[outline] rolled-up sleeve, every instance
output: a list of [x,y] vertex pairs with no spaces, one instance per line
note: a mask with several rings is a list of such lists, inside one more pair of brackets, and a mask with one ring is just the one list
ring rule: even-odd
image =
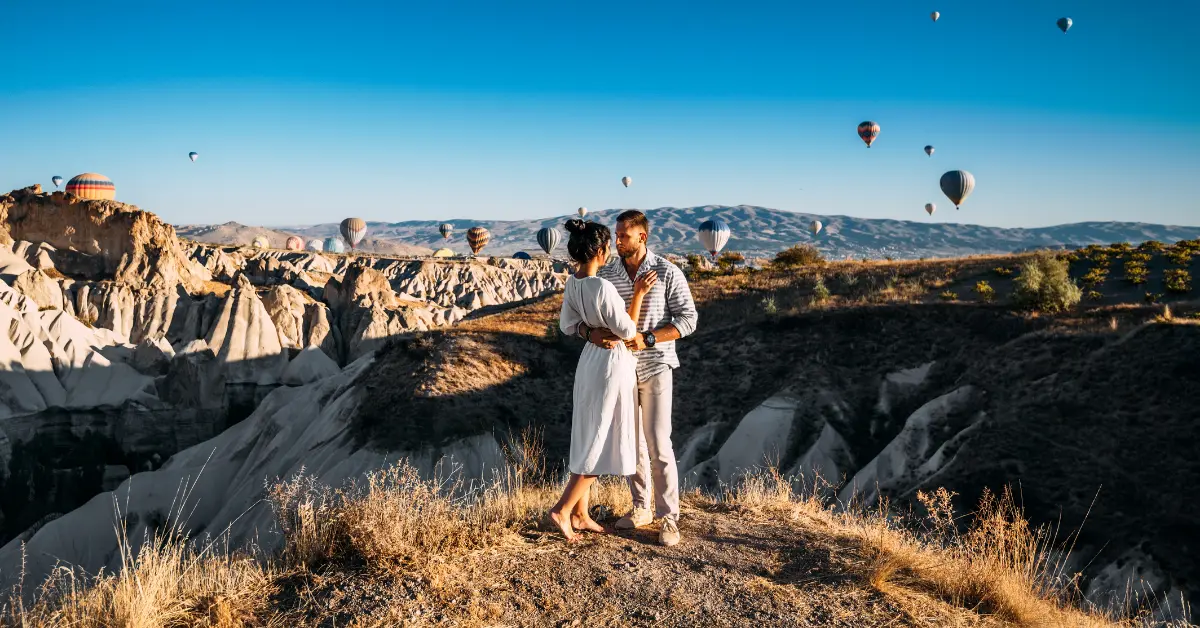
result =
[[667,312],[671,323],[679,333],[681,338],[689,335],[695,331],[697,325],[698,315],[694,301],[686,277],[680,269],[673,264],[667,264],[669,276],[666,288]]

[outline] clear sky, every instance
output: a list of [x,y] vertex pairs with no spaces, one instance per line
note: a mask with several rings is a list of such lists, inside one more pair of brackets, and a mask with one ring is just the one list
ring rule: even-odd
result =
[[[114,179],[119,199],[152,210],[173,224],[236,221],[270,225],[330,222],[352,214],[371,220],[541,218],[591,208],[749,204],[803,212],[1030,227],[1084,220],[1121,220],[1200,225],[1196,186],[1200,178],[1200,1],[1122,2],[1111,0],[903,0],[808,2],[709,1],[499,2],[491,0],[416,2],[138,2],[90,3],[7,0],[0,10],[0,190],[95,170]],[[972,171],[978,187],[958,213],[937,188],[942,171]],[[871,150],[856,137],[855,126],[870,118],[883,128]],[[1067,35],[1054,25],[1064,15],[1075,21]],[[926,201],[939,204],[932,220],[921,209]]]

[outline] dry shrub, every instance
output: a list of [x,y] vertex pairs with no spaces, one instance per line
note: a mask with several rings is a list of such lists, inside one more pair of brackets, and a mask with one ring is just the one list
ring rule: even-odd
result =
[[817,248],[810,244],[800,244],[788,248],[776,254],[772,262],[773,266],[784,269],[812,265],[820,265],[826,262],[825,258]]
[[1017,304],[1032,310],[1052,313],[1066,310],[1078,304],[1082,297],[1082,291],[1069,276],[1069,262],[1056,259],[1054,255],[1043,252],[1037,254],[1022,264],[1020,275],[1015,280],[1014,299]]

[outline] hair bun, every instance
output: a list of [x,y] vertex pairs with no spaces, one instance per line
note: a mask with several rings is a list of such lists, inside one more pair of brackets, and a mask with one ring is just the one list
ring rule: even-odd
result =
[[568,232],[575,233],[580,233],[586,230],[586,223],[580,219],[576,218],[568,220],[565,224],[565,228]]

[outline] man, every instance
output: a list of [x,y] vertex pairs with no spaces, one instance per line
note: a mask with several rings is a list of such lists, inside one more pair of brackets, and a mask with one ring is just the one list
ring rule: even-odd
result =
[[[618,256],[601,269],[598,274],[613,283],[627,304],[632,300],[635,279],[646,273],[657,273],[658,281],[644,298],[638,324],[640,334],[625,344],[637,355],[638,403],[637,421],[638,443],[638,461],[635,475],[628,477],[635,508],[616,523],[618,528],[631,529],[649,525],[656,516],[663,520],[658,542],[671,547],[681,541],[678,527],[679,505],[678,472],[671,439],[672,369],[679,367],[674,341],[692,333],[697,324],[697,312],[684,273],[672,263],[648,250],[649,221],[641,211],[629,210],[617,216],[616,249]],[[581,323],[578,334],[601,347],[612,347],[618,339],[606,329],[591,329]]]

